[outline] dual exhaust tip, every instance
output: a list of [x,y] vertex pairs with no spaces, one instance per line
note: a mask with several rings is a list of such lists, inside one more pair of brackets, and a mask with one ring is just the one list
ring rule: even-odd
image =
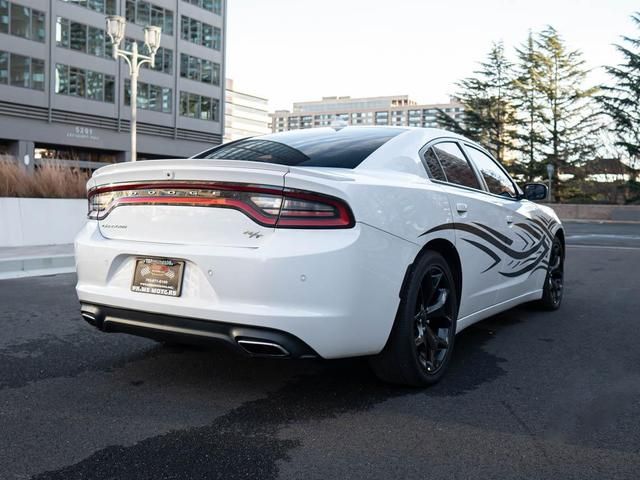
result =
[[290,356],[290,352],[280,345],[276,343],[264,341],[239,339],[237,342],[245,351],[252,355],[274,357],[286,357]]

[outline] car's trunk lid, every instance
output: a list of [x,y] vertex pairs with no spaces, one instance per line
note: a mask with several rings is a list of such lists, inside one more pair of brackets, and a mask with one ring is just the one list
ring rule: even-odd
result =
[[284,177],[289,167],[274,164],[238,161],[179,159],[146,161],[108,166],[97,171],[89,184],[90,194],[100,192],[103,198],[110,198],[111,202],[98,220],[100,232],[105,237],[111,239],[174,244],[190,244],[245,247],[258,247],[268,240],[275,230],[268,219],[259,215],[252,209],[247,210],[238,198],[258,201],[275,198],[284,188]]

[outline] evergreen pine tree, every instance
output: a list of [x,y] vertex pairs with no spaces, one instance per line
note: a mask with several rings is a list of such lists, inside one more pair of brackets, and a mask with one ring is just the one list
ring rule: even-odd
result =
[[504,162],[513,142],[514,111],[509,100],[509,94],[512,78],[512,65],[505,56],[503,43],[494,44],[485,61],[480,64],[481,68],[475,72],[475,76],[461,80],[457,85],[461,89],[458,97],[464,108],[463,120],[459,122],[442,110],[438,111],[437,120],[442,127],[466,136],[482,144],[489,149],[498,161]]
[[580,165],[591,159],[595,151],[595,135],[600,126],[592,100],[597,88],[583,86],[588,72],[580,51],[576,50],[570,51],[554,27],[549,26],[538,35],[536,47],[540,53],[541,66],[539,86],[545,107],[540,119],[545,139],[543,151],[546,157],[545,161],[552,164],[556,173],[553,192],[562,197],[562,187],[556,179],[558,174],[571,165]]
[[515,149],[520,153],[518,161],[513,170],[524,177],[528,181],[532,181],[537,177],[546,176],[546,168],[541,158],[544,139],[540,121],[543,117],[544,109],[543,97],[540,88],[542,69],[542,58],[536,47],[533,34],[529,32],[528,38],[520,48],[516,48],[517,63],[514,69],[514,76],[512,94],[512,99],[516,114],[517,128]]
[[[636,38],[623,36],[624,43],[629,46],[616,45],[617,51],[622,54],[624,61],[619,65],[606,67],[607,73],[612,77],[614,84],[610,86],[601,86],[603,93],[598,99],[602,105],[604,111],[612,120],[612,127],[615,137],[615,145],[623,150],[631,163],[640,162],[640,32]],[[640,11],[631,16],[631,19],[640,30]]]

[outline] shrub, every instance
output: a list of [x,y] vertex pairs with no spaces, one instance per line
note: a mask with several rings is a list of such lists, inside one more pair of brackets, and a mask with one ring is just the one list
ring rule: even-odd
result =
[[53,163],[47,163],[37,166],[33,170],[24,168],[11,157],[0,157],[0,197],[24,197],[47,198],[86,198],[86,183],[90,176],[88,172],[75,168],[69,168]]

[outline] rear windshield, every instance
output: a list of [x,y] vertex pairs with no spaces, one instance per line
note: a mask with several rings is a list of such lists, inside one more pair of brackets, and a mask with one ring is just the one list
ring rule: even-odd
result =
[[194,158],[209,159],[241,160],[272,163],[291,166],[355,168],[367,157],[389,140],[407,129],[400,128],[378,128],[346,127],[341,129],[327,128],[319,128],[286,132],[245,139],[222,145],[199,155]]

